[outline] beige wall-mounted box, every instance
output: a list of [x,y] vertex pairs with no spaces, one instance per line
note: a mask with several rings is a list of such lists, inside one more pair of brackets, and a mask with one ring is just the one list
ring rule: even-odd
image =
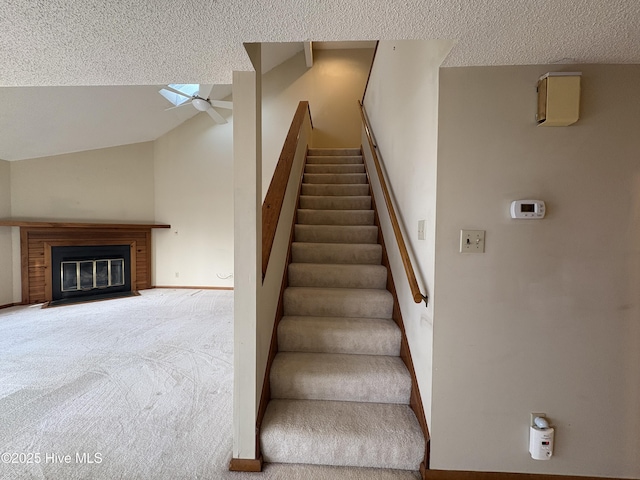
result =
[[538,107],[536,119],[539,126],[567,126],[577,122],[579,118],[580,88],[581,72],[551,72],[540,77],[537,88],[538,92]]

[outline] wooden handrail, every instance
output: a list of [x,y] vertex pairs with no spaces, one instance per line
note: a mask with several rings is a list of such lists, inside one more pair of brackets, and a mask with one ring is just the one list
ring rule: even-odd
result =
[[294,116],[265,198],[262,207],[262,277],[264,281],[272,248],[288,182],[298,144],[299,134],[305,119],[305,115],[310,113],[308,101],[300,101]]
[[425,305],[428,305],[428,296],[421,294],[411,262],[408,250],[405,243],[390,195],[377,153],[371,130],[363,103],[359,102],[362,119],[366,134],[369,144],[386,205],[388,210],[392,226],[410,287],[413,299],[417,304],[425,300]]
[[376,41],[376,43],[368,75],[364,90],[360,104],[362,105],[364,102],[369,84],[371,77],[372,71],[377,53],[380,41]]

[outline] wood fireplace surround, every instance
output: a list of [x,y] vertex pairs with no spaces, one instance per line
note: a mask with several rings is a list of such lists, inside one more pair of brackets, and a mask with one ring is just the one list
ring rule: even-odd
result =
[[19,220],[0,220],[0,226],[20,227],[21,274],[22,282],[22,304],[29,304],[52,302],[52,271],[51,248],[55,246],[69,246],[130,245],[130,257],[131,291],[152,288],[151,275],[151,229],[156,228],[170,228],[170,225],[163,224],[89,223]]

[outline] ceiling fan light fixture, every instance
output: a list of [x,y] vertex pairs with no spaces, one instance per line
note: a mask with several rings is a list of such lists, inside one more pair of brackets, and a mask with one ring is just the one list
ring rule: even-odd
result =
[[194,98],[192,101],[193,106],[198,110],[202,112],[207,111],[210,106],[210,105],[206,100],[199,98]]

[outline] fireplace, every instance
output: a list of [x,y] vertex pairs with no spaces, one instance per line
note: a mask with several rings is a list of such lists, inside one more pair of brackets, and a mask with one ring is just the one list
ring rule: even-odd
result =
[[130,245],[85,245],[81,246],[51,246],[51,284],[52,304],[66,303],[81,300],[91,300],[103,298],[109,298],[131,294],[131,260]]
[[[53,283],[69,297],[86,295],[90,285],[92,294],[107,293],[107,286],[114,295],[123,294],[135,294],[140,290],[152,288],[152,229],[169,229],[169,224],[143,223],[91,223],[60,221],[16,219],[0,219],[0,226],[20,227],[20,261],[22,304],[48,303],[53,301]],[[73,262],[66,265],[67,274],[63,276],[62,264],[52,267],[52,250],[57,247],[77,247],[79,246],[124,246],[129,249],[129,258],[124,252],[89,254],[82,253],[59,261]],[[104,280],[104,270],[109,271],[109,263],[100,263],[105,260],[110,260],[111,273],[108,280]],[[121,268],[124,273],[125,285],[120,285],[119,273]],[[95,260],[96,279],[94,285],[93,274]],[[116,288],[123,288],[124,292],[115,292]],[[91,280],[86,276],[91,269]],[[79,263],[84,261],[92,262],[89,264]],[[66,278],[66,287],[62,278]],[[86,273],[83,281],[82,272]],[[74,267],[76,272],[74,278],[73,271]],[[64,299],[55,301],[69,301]]]

